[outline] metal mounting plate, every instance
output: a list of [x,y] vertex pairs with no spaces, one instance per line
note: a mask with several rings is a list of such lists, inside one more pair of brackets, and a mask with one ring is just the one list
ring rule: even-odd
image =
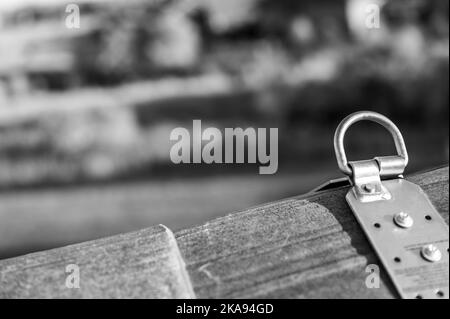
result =
[[[448,226],[420,187],[408,181],[401,179],[394,179],[382,182],[383,186],[391,193],[392,199],[369,202],[362,202],[357,198],[353,189],[349,191],[346,197],[348,203],[368,238],[402,298],[419,298],[449,298],[449,230]],[[431,244],[438,248],[442,255],[439,261],[431,262],[423,258],[421,252],[424,246]],[[408,228],[398,227],[394,221],[394,216],[402,212],[407,213],[414,221],[413,227]]]

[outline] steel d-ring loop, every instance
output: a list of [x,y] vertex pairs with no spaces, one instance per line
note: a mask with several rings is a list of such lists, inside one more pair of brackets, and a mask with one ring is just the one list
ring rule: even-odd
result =
[[346,117],[339,125],[335,133],[334,140],[334,146],[339,169],[348,176],[352,176],[352,170],[347,159],[344,146],[344,140],[346,132],[352,125],[360,121],[371,121],[379,124],[386,128],[391,134],[394,140],[399,159],[403,168],[407,166],[408,162],[408,155],[405,143],[402,135],[400,131],[394,123],[386,117],[378,113],[367,111],[360,112],[357,112]]

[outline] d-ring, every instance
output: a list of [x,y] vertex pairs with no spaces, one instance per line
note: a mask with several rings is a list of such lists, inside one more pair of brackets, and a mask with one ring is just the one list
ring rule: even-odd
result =
[[367,111],[363,111],[361,112],[357,112],[346,117],[338,126],[334,137],[334,146],[339,169],[348,176],[352,176],[352,170],[347,159],[344,146],[344,137],[349,127],[357,122],[366,120],[378,123],[387,129],[391,134],[393,136],[398,156],[396,156],[397,164],[400,160],[400,165],[404,169],[408,163],[408,155],[405,143],[402,135],[400,131],[394,123],[386,117],[378,113]]

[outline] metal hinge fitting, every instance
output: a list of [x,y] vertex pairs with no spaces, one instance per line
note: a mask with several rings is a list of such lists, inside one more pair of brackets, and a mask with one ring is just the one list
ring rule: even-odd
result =
[[[346,200],[375,250],[396,288],[401,298],[448,298],[449,294],[449,228],[427,196],[419,186],[403,179],[402,175],[408,163],[408,156],[404,140],[400,131],[389,119],[382,115],[372,112],[358,112],[344,119],[337,129],[334,140],[334,145],[339,168],[344,174],[348,175],[352,186],[351,190],[347,193]],[[385,127],[393,135],[398,155],[385,157],[378,157],[371,160],[348,162],[344,147],[344,140],[345,134],[349,127],[355,123],[364,120],[375,122]]]

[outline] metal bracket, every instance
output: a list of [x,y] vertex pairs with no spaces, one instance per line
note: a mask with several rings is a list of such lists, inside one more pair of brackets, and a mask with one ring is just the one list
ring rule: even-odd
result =
[[384,200],[368,202],[362,202],[353,190],[349,191],[346,198],[349,205],[368,238],[402,298],[449,298],[449,228],[441,216],[436,210],[420,187],[408,181],[399,179],[381,182],[392,196],[390,200]]
[[[408,156],[403,138],[397,127],[387,118],[379,114],[371,112],[361,112],[348,116],[339,126],[335,135],[335,147],[339,168],[350,177],[353,186],[345,198],[368,238],[402,298],[449,298],[449,228],[443,219],[420,187],[402,178],[402,174],[408,162]],[[366,161],[348,162],[346,157],[343,143],[346,130],[354,123],[362,120],[370,120],[381,124],[391,132],[395,140],[398,156],[380,157]]]

